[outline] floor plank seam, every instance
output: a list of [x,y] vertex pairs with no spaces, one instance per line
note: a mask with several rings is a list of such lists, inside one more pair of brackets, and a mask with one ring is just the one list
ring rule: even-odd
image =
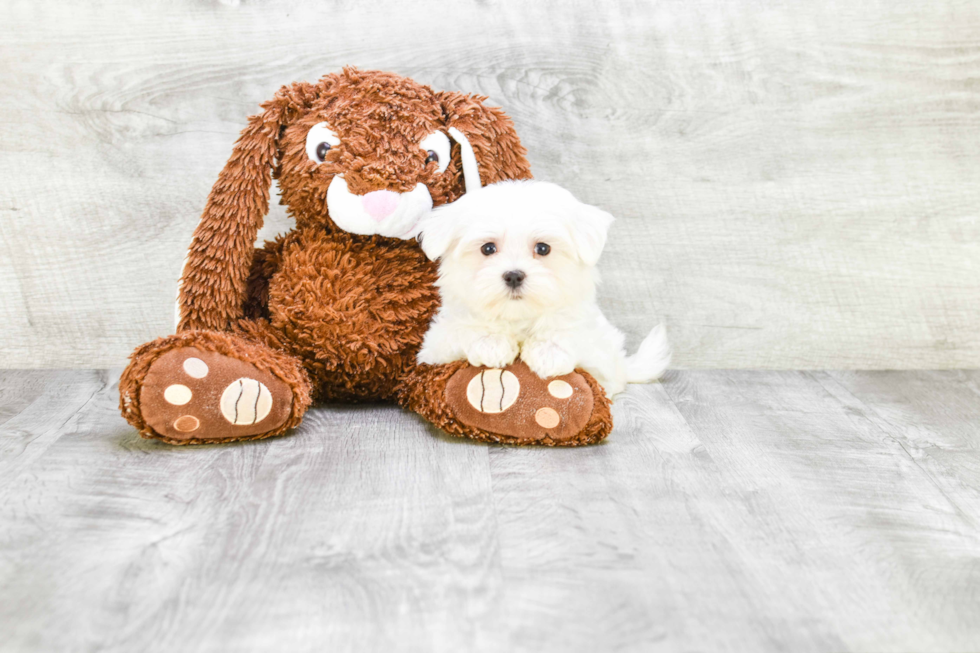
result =
[[[895,424],[859,398],[826,370],[819,373],[830,380],[838,388],[849,396],[866,412],[865,417],[873,427],[899,446],[909,460],[925,477],[937,492],[939,492],[960,517],[972,528],[977,528],[974,518],[966,512],[958,502],[952,499],[930,471],[924,468],[909,449],[904,437],[885,429],[884,424],[896,430],[899,426]],[[825,384],[811,372],[806,372],[829,392]]]

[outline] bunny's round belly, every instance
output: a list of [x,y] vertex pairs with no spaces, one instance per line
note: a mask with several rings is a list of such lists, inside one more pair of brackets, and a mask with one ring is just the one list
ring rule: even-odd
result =
[[326,233],[321,229],[307,229],[293,233],[284,244],[280,268],[270,281],[269,305],[271,325],[284,336],[294,354],[302,358],[323,398],[373,400],[390,398],[402,372],[415,365],[415,358],[431,318],[439,304],[435,264],[428,260],[414,241]]

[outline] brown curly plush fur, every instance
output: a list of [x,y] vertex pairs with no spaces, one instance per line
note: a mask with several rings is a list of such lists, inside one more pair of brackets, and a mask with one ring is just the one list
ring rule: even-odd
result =
[[[483,105],[484,97],[436,91],[395,74],[347,68],[314,84],[298,83],[283,87],[246,125],[211,193],[191,245],[181,282],[179,334],[138,347],[120,383],[122,414],[145,435],[181,444],[211,441],[206,437],[177,441],[163,437],[146,424],[140,410],[140,385],[155,360],[175,347],[192,346],[245,360],[278,377],[294,391],[293,407],[287,423],[255,438],[281,434],[298,423],[311,400],[392,401],[416,412],[451,434],[492,442],[526,443],[520,438],[499,435],[457,422],[445,400],[446,381],[466,363],[436,367],[417,365],[415,358],[430,320],[439,303],[435,265],[426,259],[416,241],[347,233],[334,224],[327,211],[327,189],[334,176],[342,173],[352,194],[361,195],[375,190],[410,191],[420,182],[427,186],[435,206],[456,200],[465,191],[459,144],[453,144],[451,161],[441,175],[417,144],[430,133],[455,127],[467,136],[474,150],[483,183],[531,177],[525,153],[509,118],[499,109]],[[277,179],[283,204],[296,223],[295,229],[258,249],[253,245],[268,208],[271,179]],[[612,428],[608,399],[592,378],[583,373],[595,395],[592,419],[574,441],[534,440],[534,444],[584,445],[603,439]],[[306,133],[318,122],[328,122],[342,140],[319,165],[309,160],[305,148]]]

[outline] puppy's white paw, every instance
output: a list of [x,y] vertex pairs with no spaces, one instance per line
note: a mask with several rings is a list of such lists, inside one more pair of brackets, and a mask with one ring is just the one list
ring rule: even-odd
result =
[[421,364],[436,365],[440,365],[454,361],[451,350],[446,347],[435,346],[424,343],[417,355],[417,362]]
[[534,341],[526,343],[521,352],[521,358],[533,372],[543,379],[569,374],[574,370],[576,361],[566,350],[552,341]]
[[466,351],[468,363],[475,366],[484,366],[492,368],[504,368],[515,360],[519,350],[516,342],[499,335],[488,335],[479,338],[469,345]]

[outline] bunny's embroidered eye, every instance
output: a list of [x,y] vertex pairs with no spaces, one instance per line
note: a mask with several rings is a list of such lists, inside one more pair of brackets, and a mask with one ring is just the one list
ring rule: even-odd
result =
[[437,131],[428,136],[420,142],[420,147],[426,154],[425,165],[428,166],[434,162],[437,166],[436,170],[440,173],[444,172],[450,160],[450,141],[446,134]]
[[329,151],[334,147],[340,145],[340,140],[324,121],[315,125],[311,128],[307,135],[306,142],[306,152],[308,156],[313,162],[318,164],[324,161]]

